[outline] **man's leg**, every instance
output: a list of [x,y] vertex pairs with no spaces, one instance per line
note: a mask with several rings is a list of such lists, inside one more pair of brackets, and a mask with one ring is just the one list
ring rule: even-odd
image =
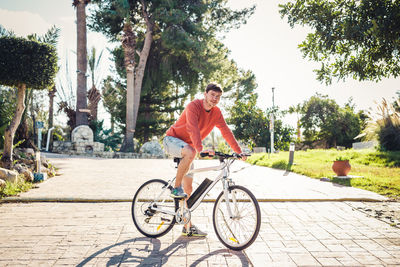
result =
[[178,166],[176,178],[175,183],[175,188],[181,186],[184,175],[189,171],[190,166],[194,159],[196,155],[196,151],[191,146],[187,145],[183,148],[182,149],[182,153],[181,151],[182,158]]
[[193,182],[193,177],[192,177],[185,175],[183,178],[183,187],[184,191],[187,195],[187,199],[188,198],[190,197],[193,190],[192,184]]
[[[191,194],[193,190],[192,183],[193,185],[193,177],[192,177],[185,175],[183,178],[183,188],[185,193],[187,194],[187,198],[190,198]],[[188,230],[189,229],[187,228],[192,226],[191,222],[187,224],[185,224],[186,229]]]
[[[182,232],[182,235],[186,236],[190,234],[191,235],[199,237],[204,237],[208,234],[202,231],[192,224],[192,221],[188,222],[190,223],[184,225]],[[183,187],[184,191],[187,195],[187,199],[188,198],[190,197],[193,190],[192,183],[193,185],[193,177],[186,175],[183,178]]]

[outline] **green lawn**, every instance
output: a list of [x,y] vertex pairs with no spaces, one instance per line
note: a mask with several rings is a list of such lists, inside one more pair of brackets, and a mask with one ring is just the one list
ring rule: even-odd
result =
[[[364,189],[378,193],[387,196],[391,198],[400,199],[400,152],[378,152],[374,150],[355,150],[351,149],[343,151],[337,151],[336,149],[326,150],[318,150],[296,151],[294,155],[294,164],[289,168],[293,172],[301,174],[314,178],[328,177],[333,182]],[[269,155],[265,153],[260,153],[254,154],[248,159],[248,163],[280,169],[288,169],[289,152],[280,152],[278,153]],[[333,178],[335,174],[332,170],[333,161],[339,156],[343,156],[349,158],[352,167],[349,175],[358,176],[363,176],[364,178],[341,179]]]

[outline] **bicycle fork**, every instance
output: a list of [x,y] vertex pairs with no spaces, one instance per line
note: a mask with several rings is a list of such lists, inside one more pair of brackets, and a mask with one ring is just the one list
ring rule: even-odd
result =
[[[233,193],[229,188],[232,184],[232,180],[227,181],[226,179],[223,184],[224,184],[224,188],[223,188],[225,200],[227,207],[228,214],[230,219],[237,219],[239,216],[239,212],[238,208],[236,195],[234,191]],[[230,200],[229,193],[231,193],[231,198]],[[233,207],[233,213],[231,207]]]

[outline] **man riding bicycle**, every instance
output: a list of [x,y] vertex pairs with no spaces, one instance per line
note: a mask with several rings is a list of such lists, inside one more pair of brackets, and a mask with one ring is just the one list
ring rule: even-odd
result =
[[[193,161],[197,153],[207,152],[211,156],[215,152],[211,150],[203,150],[202,141],[212,131],[215,126],[220,130],[222,135],[229,145],[234,151],[242,156],[242,160],[247,160],[236,140],[232,132],[228,127],[220,110],[217,106],[220,100],[223,91],[219,85],[215,83],[210,83],[206,88],[204,94],[204,99],[197,99],[189,103],[179,118],[166,132],[166,136],[163,140],[164,150],[173,157],[182,158],[178,166],[174,188],[171,193],[171,197],[176,198],[189,198],[192,192],[193,174],[186,175],[189,169],[193,169]],[[204,236],[208,235],[193,225],[189,224],[189,233],[184,225],[182,235]]]

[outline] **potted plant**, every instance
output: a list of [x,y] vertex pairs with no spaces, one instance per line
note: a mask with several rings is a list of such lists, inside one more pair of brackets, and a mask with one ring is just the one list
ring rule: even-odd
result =
[[336,174],[338,176],[347,176],[351,169],[351,166],[347,157],[339,156],[338,156],[333,163],[332,168],[332,169]]

